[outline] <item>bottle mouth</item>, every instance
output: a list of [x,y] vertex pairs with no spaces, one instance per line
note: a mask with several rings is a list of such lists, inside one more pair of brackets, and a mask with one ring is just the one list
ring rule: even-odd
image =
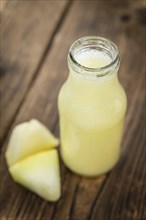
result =
[[[111,41],[105,38],[96,36],[86,36],[88,37],[83,37],[74,42],[71,46],[69,50],[68,58],[68,62],[69,68],[73,70],[81,75],[89,77],[95,78],[107,75],[112,73],[118,70],[120,62],[120,58],[118,49],[116,45]],[[86,65],[79,61],[78,56],[81,53],[91,52],[92,51],[97,52],[102,54],[107,57],[109,62],[104,64],[104,65],[96,67],[96,66],[93,67]]]

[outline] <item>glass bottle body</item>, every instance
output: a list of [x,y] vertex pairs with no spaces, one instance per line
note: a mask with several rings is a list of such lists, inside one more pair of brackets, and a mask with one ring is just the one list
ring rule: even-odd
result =
[[[115,165],[119,158],[120,154],[120,147],[123,130],[124,121],[127,102],[125,93],[118,79],[117,74],[118,67],[109,69],[106,75],[104,70],[98,66],[109,65],[104,63],[106,58],[98,59],[98,65],[96,62],[97,58],[93,53],[93,60],[91,55],[83,57],[85,50],[80,57],[80,64],[84,62],[84,66],[87,62],[89,69],[79,69],[80,73],[69,63],[70,72],[67,80],[62,87],[59,94],[58,103],[60,118],[61,153],[62,158],[67,167],[79,174],[87,176],[97,176],[110,170]],[[93,66],[98,70],[100,69],[100,77],[98,71],[93,72],[92,73]],[[85,70],[90,71],[90,74],[85,74]],[[109,63],[109,60],[105,61]]]

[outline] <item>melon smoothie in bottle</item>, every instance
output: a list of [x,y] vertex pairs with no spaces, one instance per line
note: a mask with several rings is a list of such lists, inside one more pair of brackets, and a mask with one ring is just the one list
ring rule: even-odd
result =
[[60,119],[61,151],[62,158],[66,166],[71,170],[79,174],[87,176],[97,176],[110,170],[115,165],[119,158],[120,154],[120,146],[123,130],[124,121],[127,104],[127,101],[125,93],[118,79],[117,72],[119,68],[120,60],[118,49],[114,43],[104,38],[98,37],[84,37],[74,42],[70,49],[68,57],[68,64],[70,72],[67,80],[62,87],[59,94],[58,103]]

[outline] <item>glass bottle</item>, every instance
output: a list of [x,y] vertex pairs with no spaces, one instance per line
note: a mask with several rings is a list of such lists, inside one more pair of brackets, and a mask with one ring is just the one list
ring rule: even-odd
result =
[[120,58],[117,46],[112,42],[104,38],[91,36],[87,37],[84,37],[74,42],[70,48],[68,56],[68,66],[70,71],[67,80],[62,87],[59,94],[58,101],[60,120],[61,153],[62,158],[66,166],[75,173],[86,176],[96,176],[104,173],[110,170],[118,161],[120,154],[120,147],[123,130],[124,121],[127,105],[127,101],[125,93],[118,79],[117,73],[120,65]]

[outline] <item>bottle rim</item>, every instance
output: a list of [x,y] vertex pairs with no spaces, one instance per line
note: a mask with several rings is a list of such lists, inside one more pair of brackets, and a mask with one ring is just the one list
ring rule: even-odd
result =
[[[87,76],[85,75],[92,76],[90,75],[98,77],[104,76],[108,74],[113,72],[114,70],[118,70],[120,62],[120,58],[119,51],[115,43],[103,37],[95,36],[85,36],[87,37],[83,37],[75,41],[71,46],[69,50],[68,58],[68,62],[69,68],[73,68],[73,70],[81,75]],[[102,51],[102,50],[111,58],[111,62],[108,64],[104,66],[96,68],[96,67],[90,68],[92,67],[87,67],[81,64],[77,61],[75,55],[76,57],[77,52],[88,48],[89,49],[94,49]]]

